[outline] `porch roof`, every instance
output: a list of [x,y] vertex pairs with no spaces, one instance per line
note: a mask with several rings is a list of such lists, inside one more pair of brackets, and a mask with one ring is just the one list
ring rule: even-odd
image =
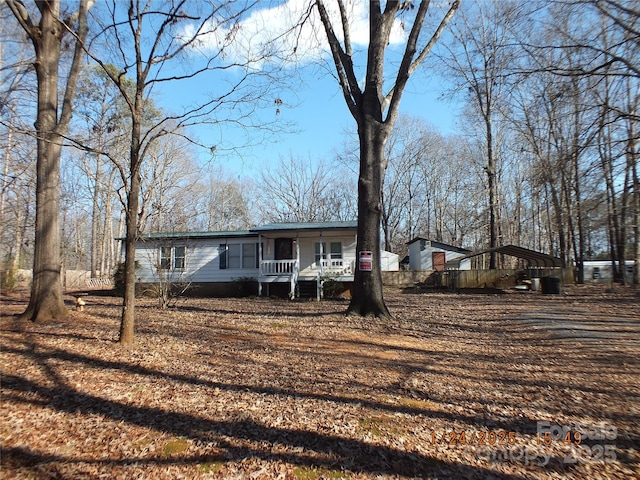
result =
[[267,224],[252,228],[251,232],[267,233],[272,232],[276,232],[280,233],[285,232],[314,231],[341,230],[350,230],[357,229],[357,221],[352,221],[317,222],[296,222],[274,223]]

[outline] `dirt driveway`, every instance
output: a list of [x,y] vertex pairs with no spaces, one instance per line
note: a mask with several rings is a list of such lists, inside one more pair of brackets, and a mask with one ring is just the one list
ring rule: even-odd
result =
[[483,479],[640,478],[640,347],[638,343],[640,300],[636,290],[622,288],[611,291],[576,286],[559,295],[516,293],[497,295],[436,293],[414,290],[389,290],[386,298],[395,318],[387,322],[343,316],[345,301],[291,301],[272,299],[190,299],[169,310],[157,310],[155,301],[141,298],[137,309],[136,346],[124,350],[115,343],[119,325],[119,298],[89,294],[84,312],[71,312],[68,320],[45,325],[18,323],[13,315],[25,308],[26,298],[2,297],[0,328],[2,473],[8,478],[235,478],[239,479],[396,478]]
[[520,318],[514,318],[517,322],[522,323],[524,327],[549,332],[552,338],[562,343],[574,342],[599,348],[615,350],[623,346],[640,350],[640,311],[635,312],[635,316],[621,316],[617,314],[603,313],[593,310],[587,306],[569,304],[560,307],[556,305],[548,306],[542,306],[535,311],[526,313]]

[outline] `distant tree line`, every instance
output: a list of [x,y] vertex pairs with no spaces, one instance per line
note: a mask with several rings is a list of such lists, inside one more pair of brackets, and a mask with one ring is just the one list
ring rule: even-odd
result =
[[[117,1],[96,4],[89,14],[91,49],[84,44],[85,63],[73,63],[80,53],[76,44],[86,34],[80,21],[90,4],[83,2],[54,11],[43,7],[57,2],[28,5],[13,0],[0,4],[0,240],[3,271],[32,266],[36,233],[38,161],[47,145],[64,144],[59,167],[60,255],[64,267],[90,269],[93,277],[110,276],[122,259],[118,238],[156,231],[234,230],[269,221],[322,221],[352,219],[358,215],[358,140],[350,136],[332,158],[316,158],[304,151],[260,165],[260,172],[252,176],[237,176],[220,161],[201,162],[200,148],[219,153],[226,146],[210,144],[194,136],[190,127],[197,124],[219,125],[226,101],[236,109],[226,110],[230,121],[250,129],[259,124],[263,132],[282,127],[251,119],[256,105],[273,104],[276,71],[253,72],[250,66],[271,54],[265,49],[237,69],[247,72],[231,87],[180,113],[165,111],[154,96],[155,84],[189,78],[202,72],[188,69],[184,50],[203,30],[181,44],[169,41],[178,25],[198,19],[205,30],[210,16],[227,19],[222,40],[232,44],[243,9],[233,2],[201,5],[197,17],[169,7],[156,19],[136,2],[122,3],[139,9],[121,12]],[[468,1],[461,3],[429,57],[417,72],[416,88],[427,79],[442,78],[449,87],[442,95],[463,106],[456,134],[442,134],[424,118],[400,115],[386,142],[380,202],[380,225],[383,247],[403,255],[407,242],[418,235],[476,250],[513,243],[559,256],[566,265],[575,264],[581,280],[583,262],[591,259],[636,260],[635,283],[640,259],[640,185],[638,176],[640,80],[640,8],[631,0]],[[36,17],[50,22],[52,13],[60,18],[59,59],[61,82],[55,93],[61,107],[56,133],[48,140],[34,130],[38,101],[37,41]],[[176,59],[185,71],[181,78],[163,77],[156,65]],[[222,43],[204,70],[226,69]],[[75,109],[72,119],[62,109],[73,92]],[[500,267],[502,259],[491,255],[486,267]],[[125,31],[115,18],[127,16],[131,28]],[[109,56],[108,46],[119,45],[121,51]],[[164,50],[148,51],[155,40]],[[625,277],[616,267],[616,279],[623,282]]]

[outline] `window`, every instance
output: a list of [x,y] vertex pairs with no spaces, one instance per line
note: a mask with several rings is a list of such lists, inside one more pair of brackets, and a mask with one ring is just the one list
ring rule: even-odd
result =
[[186,247],[182,246],[170,247],[164,246],[160,248],[160,260],[159,265],[161,270],[184,270],[186,265]]
[[318,265],[321,259],[342,259],[342,246],[341,242],[331,242],[328,251],[327,248],[326,243],[322,242],[322,252],[321,254],[320,244],[318,241],[315,245],[315,261]]
[[161,247],[160,252],[160,269],[165,270],[166,270],[170,269],[171,265],[171,252],[172,248],[170,247]]
[[228,244],[228,268],[233,269],[239,269],[241,265],[241,244]]
[[259,243],[247,243],[241,244],[219,244],[219,269],[252,269],[260,267],[258,258],[259,247]]
[[181,269],[181,270],[185,268],[186,260],[185,254],[187,249],[183,246],[178,247],[174,247],[173,252],[173,268],[176,269]]
[[242,244],[242,268],[256,268],[256,248],[257,244]]

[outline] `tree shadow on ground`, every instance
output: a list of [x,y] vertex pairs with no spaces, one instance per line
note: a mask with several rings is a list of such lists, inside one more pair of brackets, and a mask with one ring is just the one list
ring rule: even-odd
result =
[[[126,423],[170,433],[178,437],[211,444],[224,451],[224,461],[242,460],[251,456],[271,461],[283,461],[298,465],[329,468],[375,475],[383,474],[410,477],[426,477],[451,468],[453,478],[483,478],[499,475],[490,469],[449,463],[420,453],[402,451],[389,447],[371,444],[346,437],[296,429],[276,428],[263,425],[256,418],[233,421],[217,421],[190,414],[174,412],[165,409],[141,407],[105,399],[62,386],[47,387],[18,376],[10,375],[3,379],[4,388],[16,393],[35,393],[45,399],[40,402],[59,412],[102,416]],[[24,448],[3,449],[3,464],[32,467],[35,473],[41,471],[40,465],[56,461],[113,464],[113,460],[107,458],[99,459],[47,454],[30,451]],[[169,459],[156,457],[146,458],[131,457],[115,461],[122,464],[167,463]],[[171,458],[171,462],[200,464],[212,460],[207,456]],[[516,480],[518,476],[499,474],[500,478]],[[276,452],[273,446],[283,447],[287,452]],[[18,396],[4,400],[20,401]]]

